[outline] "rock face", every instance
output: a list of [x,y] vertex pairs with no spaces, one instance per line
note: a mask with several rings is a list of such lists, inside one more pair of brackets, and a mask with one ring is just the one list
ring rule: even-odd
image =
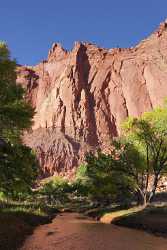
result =
[[31,132],[25,135],[24,139],[27,144],[36,150],[44,175],[61,174],[66,175],[75,171],[75,167],[82,161],[86,151],[93,150],[97,147],[103,147],[108,144],[111,139],[120,134],[120,123],[128,116],[140,116],[143,112],[151,109],[162,103],[167,94],[167,22],[163,22],[156,32],[133,48],[125,49],[118,48],[112,49],[106,49],[100,48],[93,44],[76,42],[72,51],[68,52],[62,48],[60,44],[54,44],[49,52],[48,59],[33,67],[19,67],[17,81],[23,85],[27,92],[27,100],[31,102],[36,111],[34,118],[34,124]]

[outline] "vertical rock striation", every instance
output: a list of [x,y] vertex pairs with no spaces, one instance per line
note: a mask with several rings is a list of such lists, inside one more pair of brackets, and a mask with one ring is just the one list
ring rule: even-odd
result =
[[34,118],[34,124],[30,133],[26,134],[24,139],[27,144],[36,150],[44,175],[61,174],[70,175],[75,171],[75,167],[83,160],[84,153],[97,147],[104,147],[114,137],[119,135],[121,122],[128,116],[139,116],[145,111],[147,111],[161,104],[167,95],[167,22],[163,22],[160,26],[151,36],[141,42],[134,48],[123,49],[119,48],[109,49],[100,48],[93,44],[76,42],[73,49],[69,52],[63,49],[60,44],[54,44],[49,52],[48,59],[33,67],[18,67],[18,77],[17,81],[23,85],[27,92],[27,100],[31,102],[36,111]]

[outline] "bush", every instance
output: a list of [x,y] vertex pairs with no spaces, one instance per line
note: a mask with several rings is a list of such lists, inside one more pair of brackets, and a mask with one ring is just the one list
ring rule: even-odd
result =
[[71,193],[71,187],[69,183],[64,179],[60,177],[54,177],[53,179],[45,183],[44,184],[41,189],[40,192],[40,194],[45,195],[49,204],[53,204],[58,202],[62,202],[66,200],[68,197],[67,195],[70,191]]
[[115,171],[115,162],[111,155],[106,155],[99,151],[96,155],[90,154],[86,155],[86,164],[79,167],[76,174],[76,179],[73,186],[77,195],[86,196],[94,202],[101,204],[107,204],[118,201],[122,203],[126,202],[126,203],[130,201],[132,196],[131,189],[133,185],[128,177],[119,171]]

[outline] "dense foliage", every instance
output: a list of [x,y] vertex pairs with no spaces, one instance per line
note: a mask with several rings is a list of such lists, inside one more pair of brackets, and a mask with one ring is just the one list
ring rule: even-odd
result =
[[150,112],[146,112],[139,118],[129,118],[123,125],[123,129],[126,135],[126,138],[140,156],[141,160],[136,164],[134,165],[133,169],[136,168],[137,173],[135,177],[134,176],[139,195],[142,197],[144,203],[149,202],[154,196],[159,182],[163,175],[167,174],[167,108],[165,103],[164,107],[159,107]]
[[[133,185],[133,181],[128,175],[124,175],[123,171],[119,171],[116,167],[117,162],[114,158],[114,153],[106,155],[99,150],[95,155],[91,153],[86,156],[86,164],[81,166],[78,171],[83,173],[76,179],[76,183],[79,183],[78,192],[86,194],[92,201],[97,202],[103,204],[107,204],[118,201],[124,204],[129,203],[132,197]],[[85,171],[82,171],[83,167]]]
[[46,197],[46,199],[47,203],[51,205],[54,204],[58,205],[58,204],[63,202],[67,200],[68,199],[68,195],[72,190],[71,186],[70,185],[67,180],[64,179],[60,177],[54,177],[50,180],[45,182],[42,186],[39,191],[40,194]]
[[8,48],[4,42],[0,42],[0,191],[2,191],[9,195],[16,195],[16,193],[28,191],[36,177],[37,172],[36,161],[35,157],[32,151],[28,147],[21,145],[21,138],[24,130],[29,128],[32,124],[32,119],[34,111],[30,105],[24,101],[24,91],[22,87],[16,84],[16,62],[10,58],[10,54]]
[[6,140],[12,143],[20,140],[21,133],[32,125],[32,119],[34,111],[30,105],[24,101],[24,91],[22,87],[16,84],[16,62],[10,59],[10,55],[9,51],[7,47],[4,43],[0,43],[0,100],[0,136]]

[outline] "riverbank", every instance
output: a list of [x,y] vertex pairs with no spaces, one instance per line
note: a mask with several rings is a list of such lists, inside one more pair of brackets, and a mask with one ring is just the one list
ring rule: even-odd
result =
[[111,223],[116,225],[130,228],[143,230],[153,234],[158,235],[165,237],[167,237],[167,206],[159,206],[155,205],[157,206],[150,206],[145,208],[139,207],[135,207],[130,209],[117,211],[115,212],[107,213],[102,216],[101,215],[100,221],[104,223]]
[[[52,208],[44,207],[46,208],[41,208],[38,206],[33,207],[29,205],[14,205],[0,209],[0,250],[15,250],[22,246],[25,241],[36,231],[37,226],[42,225],[42,228],[45,228],[48,233],[49,237],[53,234],[54,230],[50,228],[52,224],[52,220],[56,215],[55,222],[61,218],[65,218],[68,213],[68,218],[73,218],[74,212],[67,212],[69,209],[65,209],[66,212],[60,213],[58,217],[56,216],[58,211]],[[80,215],[76,216],[75,215],[75,219],[85,227],[85,221],[89,228],[92,223],[92,230],[96,222],[97,228],[103,228],[103,224],[115,224],[115,225],[128,228],[139,229],[158,235],[165,237],[167,236],[167,206],[151,206],[144,209],[143,207],[135,207],[128,209],[122,209],[116,205],[106,209],[95,208],[85,212],[87,220],[82,219],[83,210]],[[68,228],[68,224],[65,219],[63,223],[67,223]],[[89,220],[90,217],[95,220]],[[114,233],[114,227],[111,231]],[[107,226],[107,231],[109,228]]]
[[57,215],[55,219],[52,220],[52,223],[45,225],[40,226],[36,228],[31,236],[27,238],[22,247],[21,250],[33,250],[37,249],[44,250],[50,249],[48,250],[67,250],[71,249],[76,250],[94,250],[98,249],[103,250],[123,250],[139,250],[143,249],[156,250],[162,250],[166,249],[167,243],[167,239],[148,234],[144,231],[140,231],[123,227],[119,227],[111,224],[109,225],[93,220],[88,217],[81,214],[75,213],[62,213]]
[[55,217],[55,212],[50,209],[42,209],[39,207],[26,206],[22,204],[8,204],[8,206],[7,207],[5,203],[5,207],[1,206],[0,211],[0,249],[3,250],[15,250],[19,248],[23,243],[27,237],[27,236],[31,235],[36,227],[42,224],[52,223],[51,222],[53,217],[53,213]]
[[95,207],[88,205],[83,206],[83,204],[78,204],[75,202],[73,206],[69,206],[63,211],[70,212],[77,212],[89,217],[96,221],[100,221],[101,223],[110,224],[114,224],[119,226],[126,227],[134,229],[139,229],[156,235],[160,235],[167,238],[167,201],[158,200],[147,207],[139,206],[135,206],[127,208],[127,207],[116,204],[112,204],[107,207]]

